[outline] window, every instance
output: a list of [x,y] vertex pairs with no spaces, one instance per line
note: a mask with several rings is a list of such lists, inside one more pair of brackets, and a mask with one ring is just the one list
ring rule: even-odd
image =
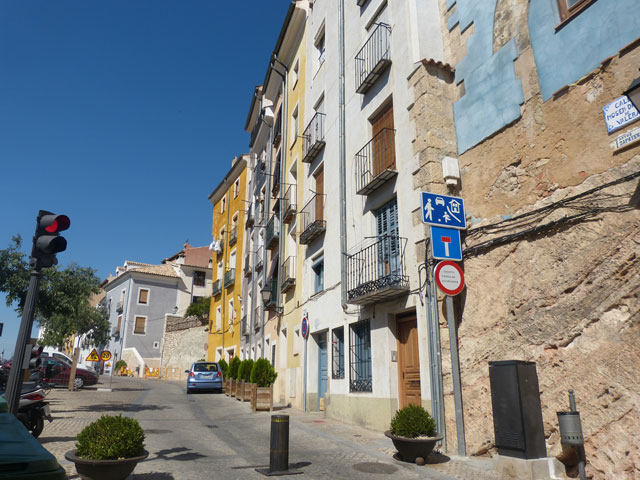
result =
[[236,179],[235,183],[234,181],[234,185],[233,192],[234,198],[237,198],[240,188],[240,179]]
[[312,265],[312,269],[314,273],[314,293],[318,293],[324,289],[324,258],[325,257],[321,256],[315,260]]
[[141,305],[148,305],[149,289],[141,289],[143,288],[139,289],[138,304]]
[[153,348],[155,349],[159,349],[160,343],[161,342],[156,341],[154,342],[153,343]]
[[272,345],[271,356],[271,362],[272,366],[276,367],[276,346],[275,341]]
[[300,345],[301,341],[300,328],[298,327],[294,329],[294,333],[295,333],[293,340],[293,355],[298,355],[300,352]]
[[292,135],[291,144],[295,143],[299,133],[298,120],[299,113],[298,112],[298,107],[297,104],[292,114],[292,130],[293,128]]
[[369,320],[365,320],[352,325],[350,329],[350,391],[355,392],[372,392],[372,386],[371,342],[370,333],[370,324]]
[[317,59],[317,69],[324,63],[325,59],[325,54],[326,50],[325,45],[325,29],[323,25],[316,38],[315,44]]
[[194,296],[196,295],[192,296],[191,303],[195,303],[199,301],[199,300],[204,297],[200,296]]
[[579,13],[583,10],[590,4],[596,0],[557,0],[559,9],[560,17],[561,21],[564,21]]
[[221,201],[221,213],[224,213],[226,208],[226,197],[223,197]]
[[122,315],[118,315],[117,320],[117,331],[120,332],[121,332],[122,320]]
[[136,316],[135,319],[134,334],[137,334],[142,335],[146,334],[146,325],[147,317],[145,316]]
[[229,325],[232,325],[236,316],[234,306],[234,302],[233,298],[231,298],[228,303],[229,309],[229,319],[228,321]]
[[344,327],[333,329],[332,334],[332,379],[344,379]]
[[221,306],[217,306],[216,311],[216,331],[219,331],[221,328]]
[[378,250],[378,276],[383,277],[400,273],[402,269],[402,260],[400,254],[400,246],[398,222],[398,212],[396,199],[394,199],[382,207],[375,211],[377,237],[380,242],[380,246]]
[[367,31],[371,31],[373,26],[380,24],[385,24],[390,25],[389,15],[388,2],[384,0],[378,8],[374,13],[372,17],[365,27]]
[[194,286],[202,287],[206,285],[205,284],[206,273],[202,271],[194,271]]
[[299,59],[296,59],[294,65],[292,69],[291,78],[291,84],[294,86],[291,88],[295,88],[298,81],[299,75]]

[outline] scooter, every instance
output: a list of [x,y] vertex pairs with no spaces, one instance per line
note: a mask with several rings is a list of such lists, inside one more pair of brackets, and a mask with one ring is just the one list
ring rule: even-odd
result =
[[[31,382],[27,382],[23,385],[18,406],[18,411],[16,416],[23,424],[28,431],[36,438],[42,433],[44,426],[44,420],[53,421],[51,414],[49,403],[44,401],[47,391],[41,386]],[[4,393],[0,391],[0,395]]]

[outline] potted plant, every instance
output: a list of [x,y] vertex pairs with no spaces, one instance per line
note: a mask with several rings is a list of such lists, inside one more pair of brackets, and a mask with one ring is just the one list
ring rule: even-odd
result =
[[104,415],[97,420],[85,427],[78,435],[75,449],[66,453],[65,458],[75,464],[78,473],[83,480],[123,480],[129,476],[139,462],[147,458],[149,454],[144,448],[144,441],[145,435],[137,420],[125,417]]
[[239,367],[241,362],[238,357],[234,357],[229,364],[229,375],[231,380],[230,393],[232,397],[236,396],[236,392],[237,376]]
[[250,380],[252,384],[252,390],[251,407],[253,411],[262,410],[267,410],[271,411],[273,408],[273,384],[277,377],[277,373],[268,360],[264,358],[260,358],[254,363],[251,371]]
[[391,421],[390,430],[386,431],[385,435],[391,439],[401,459],[408,462],[415,462],[416,458],[421,457],[426,460],[429,455],[438,441],[442,440],[442,436],[437,434],[435,422],[431,416],[423,407],[414,405],[410,405],[398,410]]
[[116,362],[114,368],[115,374],[120,375],[121,375],[122,369],[127,367],[127,362],[121,359]]
[[241,364],[238,371],[238,379],[239,383],[238,388],[238,392],[236,398],[241,401],[249,401],[251,397],[252,387],[251,388],[250,377],[254,362],[250,359],[244,359]]
[[226,392],[228,390],[227,385],[227,383],[228,379],[226,374],[228,367],[228,365],[226,361],[222,358],[218,361],[218,365],[222,373],[223,377],[223,388]]

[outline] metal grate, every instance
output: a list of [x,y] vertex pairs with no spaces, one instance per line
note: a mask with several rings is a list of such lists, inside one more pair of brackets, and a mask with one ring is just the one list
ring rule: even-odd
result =
[[356,193],[360,195],[366,195],[371,193],[381,186],[389,179],[397,174],[395,155],[395,129],[384,128],[373,137],[355,156]]
[[355,392],[372,392],[372,386],[371,342],[370,333],[370,320],[365,320],[352,325],[350,329],[350,391]]
[[318,112],[313,117],[306,128],[303,134],[304,141],[303,152],[304,150],[303,162],[310,163],[325,145],[324,136],[324,124],[325,114]]
[[345,374],[344,367],[344,327],[333,329],[332,334],[332,379],[343,379]]
[[366,43],[358,53],[355,58],[355,70],[356,92],[363,94],[373,85],[391,63],[390,52],[391,26],[383,23],[378,23]]

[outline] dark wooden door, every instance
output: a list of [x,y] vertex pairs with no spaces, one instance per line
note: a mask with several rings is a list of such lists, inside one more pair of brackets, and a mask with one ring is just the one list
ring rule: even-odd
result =
[[418,341],[417,322],[415,316],[407,319],[398,320],[398,357],[399,379],[399,407],[402,408],[410,404],[417,405],[421,405],[420,371]]
[[372,135],[373,141],[372,146],[373,176],[376,176],[386,169],[395,169],[394,123],[393,116],[393,104],[390,104],[385,110],[372,121]]

